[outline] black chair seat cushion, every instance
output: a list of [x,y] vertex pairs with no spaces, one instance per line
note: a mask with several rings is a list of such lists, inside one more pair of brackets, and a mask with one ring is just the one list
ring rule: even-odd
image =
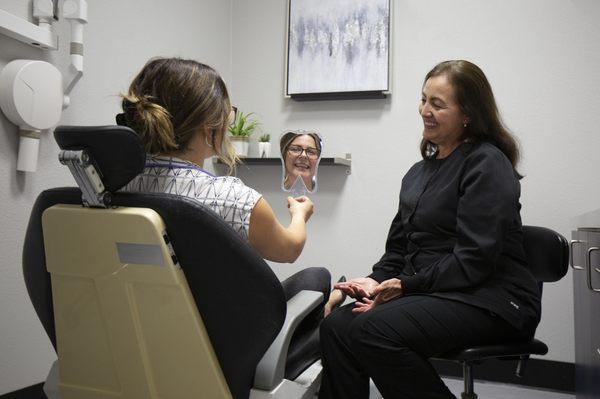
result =
[[453,351],[440,356],[435,356],[436,359],[460,362],[468,362],[488,359],[493,358],[512,357],[516,356],[533,354],[540,355],[544,355],[548,352],[548,348],[546,344],[536,339],[532,339],[531,341],[515,342],[504,344],[481,346],[474,347]]
[[[247,398],[253,382],[255,367],[282,327],[286,312],[285,296],[281,284],[271,269],[254,249],[250,246],[213,211],[190,199],[168,194],[115,193],[112,200],[114,206],[140,207],[153,209],[161,216],[204,323],[231,392],[234,398]],[[25,240],[23,254],[23,269],[25,282],[34,307],[52,343],[56,347],[50,276],[46,269],[41,218],[43,211],[56,204],[81,204],[81,191],[76,188],[58,188],[44,191],[39,196],[32,211]]]

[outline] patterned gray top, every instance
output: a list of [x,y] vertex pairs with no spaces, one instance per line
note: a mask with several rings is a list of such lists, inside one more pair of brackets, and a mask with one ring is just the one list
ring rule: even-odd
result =
[[262,195],[255,190],[245,185],[239,178],[227,176],[218,177],[189,162],[173,157],[147,155],[145,170],[125,186],[121,191],[132,192],[168,193],[192,198],[207,206],[219,215],[243,237],[248,240],[249,223],[251,212]]

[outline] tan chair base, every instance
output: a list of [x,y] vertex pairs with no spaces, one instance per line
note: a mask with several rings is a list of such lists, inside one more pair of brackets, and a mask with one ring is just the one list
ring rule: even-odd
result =
[[181,268],[173,263],[172,250],[164,241],[165,227],[159,215],[154,210],[138,208],[97,209],[67,205],[55,205],[43,213],[43,231],[48,271],[51,275],[57,347],[60,366],[59,392],[62,399],[231,398],[228,388]]

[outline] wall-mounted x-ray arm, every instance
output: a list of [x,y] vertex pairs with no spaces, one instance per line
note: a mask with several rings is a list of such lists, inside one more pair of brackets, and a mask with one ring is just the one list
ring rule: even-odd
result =
[[83,53],[84,49],[83,38],[83,27],[87,22],[87,4],[86,0],[65,0],[63,3],[63,17],[69,21],[71,26],[71,38],[70,49],[71,65],[75,71],[75,75],[65,88],[65,107],[69,105],[70,101],[69,96],[74,87],[83,75]]
[[58,38],[49,25],[43,22],[40,26],[0,9],[0,33],[7,36],[35,47],[45,49],[54,50],[58,50]]
[[[76,73],[65,86],[63,76],[57,68],[47,62],[32,60],[13,60],[0,73],[0,107],[9,120],[19,127],[20,136],[19,153],[17,163],[17,170],[31,172],[37,170],[39,139],[42,133],[58,124],[63,109],[70,104],[69,94],[83,75],[83,25],[87,23],[87,0],[64,0],[62,4],[62,15],[71,24],[71,44],[70,49],[71,67]],[[51,0],[33,0],[33,15],[38,21],[39,26],[21,20],[25,23],[37,28],[52,32],[52,25],[56,18],[58,3]],[[4,33],[7,29],[11,32],[8,36],[19,39],[28,36],[22,34],[24,25],[10,18],[2,19],[5,12],[0,9],[0,23],[2,27],[0,33]],[[11,30],[16,26],[20,30],[18,34]],[[6,21],[11,22],[11,26],[3,25]]]
[[45,29],[52,29],[52,24],[58,20],[58,3],[53,0],[34,0],[33,5],[33,16],[38,22],[38,27]]
[[[83,39],[83,32],[84,26],[87,22],[87,4],[86,0],[64,0],[62,3],[62,18],[70,22],[70,48],[71,66],[75,73],[73,77],[66,84],[64,90],[64,102],[63,107],[66,108],[70,103],[69,95],[83,74],[83,52],[84,48]],[[56,20],[60,10],[58,0],[34,0],[33,5],[33,15],[38,21],[39,26],[51,25]]]

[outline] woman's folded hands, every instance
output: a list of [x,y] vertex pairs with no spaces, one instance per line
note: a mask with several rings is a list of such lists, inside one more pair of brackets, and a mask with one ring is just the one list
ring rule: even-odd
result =
[[335,284],[334,288],[339,290],[356,299],[355,306],[352,311],[355,313],[363,313],[382,303],[386,302],[403,295],[401,280],[394,278],[379,283],[371,278],[365,277],[352,279],[348,281]]

